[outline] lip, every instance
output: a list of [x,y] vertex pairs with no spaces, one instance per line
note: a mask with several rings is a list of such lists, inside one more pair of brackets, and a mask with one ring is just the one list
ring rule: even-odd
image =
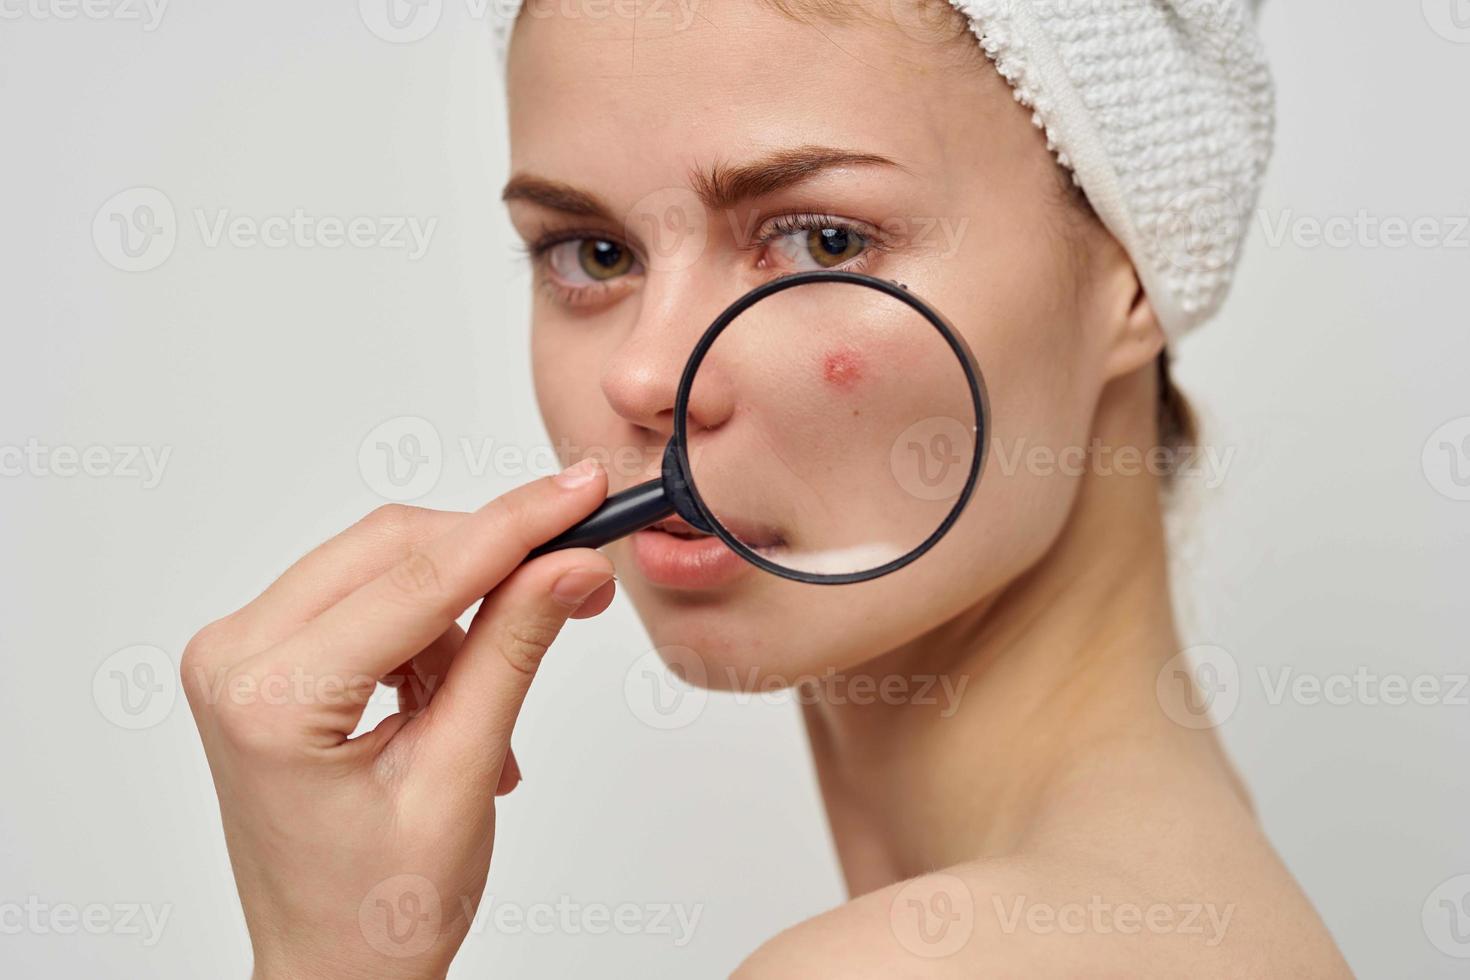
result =
[[[747,574],[758,571],[733,551],[716,536],[699,534],[688,524],[677,518],[671,518],[653,527],[636,533],[632,538],[633,555],[639,570],[650,583],[664,588],[701,591],[715,590],[732,584]],[[755,537],[750,540],[761,541],[764,537]]]
[[632,549],[638,569],[651,584],[667,588],[694,590],[712,590],[726,586],[755,569],[732,551],[717,537],[709,536],[684,538],[660,529],[646,529],[632,536]]

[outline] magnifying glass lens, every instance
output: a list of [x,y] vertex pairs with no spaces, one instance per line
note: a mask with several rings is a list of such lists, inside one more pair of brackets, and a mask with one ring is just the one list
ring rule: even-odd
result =
[[945,526],[966,488],[977,454],[977,406],[963,357],[937,327],[900,298],[849,282],[817,281],[769,294],[740,315],[713,341],[692,381],[686,418],[689,479],[711,517],[755,559],[811,577],[867,574],[924,549]]

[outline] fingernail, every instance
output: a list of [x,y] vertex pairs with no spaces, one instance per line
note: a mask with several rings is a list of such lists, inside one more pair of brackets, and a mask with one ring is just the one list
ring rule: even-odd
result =
[[554,479],[555,483],[565,489],[575,489],[586,485],[594,480],[601,469],[601,463],[594,458],[588,458],[579,462],[558,474]]
[[552,595],[558,602],[573,608],[579,607],[594,593],[612,579],[612,575],[606,570],[580,569],[565,574],[556,582],[552,589]]

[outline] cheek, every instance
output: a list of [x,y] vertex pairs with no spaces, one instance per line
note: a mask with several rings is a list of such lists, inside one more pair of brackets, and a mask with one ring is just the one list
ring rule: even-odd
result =
[[865,357],[857,348],[844,345],[828,351],[822,359],[820,374],[822,381],[828,389],[840,393],[852,393],[860,387],[866,375]]
[[538,405],[542,419],[554,443],[565,441],[581,446],[598,446],[601,431],[613,417],[598,384],[601,356],[594,345],[563,326],[535,323],[532,329],[532,371]]

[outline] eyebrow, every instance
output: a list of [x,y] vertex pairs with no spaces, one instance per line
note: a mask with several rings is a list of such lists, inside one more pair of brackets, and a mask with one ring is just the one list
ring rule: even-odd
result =
[[737,165],[715,163],[708,170],[691,173],[691,184],[705,206],[712,210],[727,209],[744,200],[769,194],[798,185],[828,170],[846,167],[878,166],[904,169],[890,159],[880,155],[819,146],[804,146],[778,151],[758,160]]
[[[777,151],[753,161],[736,165],[716,163],[704,170],[690,172],[690,185],[705,207],[711,210],[724,210],[750,198],[766,195],[801,184],[825,171],[845,167],[887,167],[907,171],[904,167],[882,155],[818,146],[804,146]],[[614,221],[612,209],[596,196],[566,183],[526,174],[512,176],[502,192],[502,201],[525,201],[568,214]]]
[[515,175],[509,180],[501,195],[503,202],[524,201],[569,214],[591,217],[612,221],[612,210],[596,196],[565,183],[530,175]]

